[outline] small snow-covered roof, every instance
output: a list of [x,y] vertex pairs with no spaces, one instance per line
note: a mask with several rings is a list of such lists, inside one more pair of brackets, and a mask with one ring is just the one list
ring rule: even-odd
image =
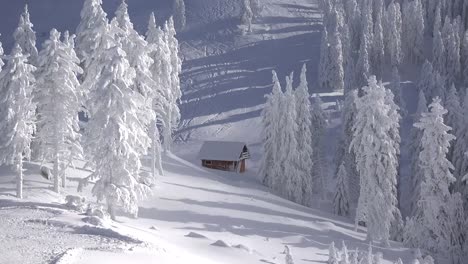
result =
[[244,142],[217,141],[216,141],[205,141],[202,146],[199,153],[198,157],[202,160],[208,160],[229,161],[238,161],[246,145]]

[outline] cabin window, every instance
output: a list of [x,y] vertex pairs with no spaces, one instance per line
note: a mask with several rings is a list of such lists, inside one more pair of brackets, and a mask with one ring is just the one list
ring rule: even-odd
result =
[[205,161],[205,164],[208,165],[212,165],[212,162],[210,161]]

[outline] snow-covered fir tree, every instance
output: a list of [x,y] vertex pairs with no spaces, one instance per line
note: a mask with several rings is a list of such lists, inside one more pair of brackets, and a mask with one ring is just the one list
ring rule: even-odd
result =
[[339,168],[337,178],[337,184],[334,198],[333,202],[334,206],[334,213],[338,215],[346,216],[349,215],[349,209],[348,184],[348,177],[346,173],[346,171],[345,164],[342,163]]
[[262,123],[263,153],[260,171],[260,176],[263,184],[273,189],[277,189],[280,184],[279,179],[279,175],[276,170],[276,164],[278,160],[278,156],[280,153],[278,145],[279,141],[279,128],[280,130],[279,121],[280,113],[279,109],[283,94],[276,72],[273,70],[273,86],[272,93],[267,96],[267,101],[262,112]]
[[407,1],[403,2],[402,11],[402,44],[404,51],[405,57],[411,62],[416,63],[420,61],[424,58],[423,47],[424,49],[424,34],[425,26],[424,15],[425,11],[421,0],[415,0],[411,1]]
[[83,63],[85,70],[87,69],[96,56],[96,51],[97,51],[101,41],[101,34],[108,23],[107,19],[107,15],[102,8],[102,0],[86,0],[80,14],[81,19],[76,31],[76,53]]
[[329,69],[330,71],[327,75],[329,80],[327,88],[336,91],[340,91],[344,89],[344,75],[343,62],[344,64],[343,57],[343,48],[341,40],[340,32],[338,26],[335,26],[331,36],[329,36],[329,50],[330,62],[331,64]]
[[82,151],[80,140],[81,137],[78,116],[80,110],[83,102],[83,95],[77,75],[83,72],[79,65],[79,60],[69,43],[62,43],[60,40],[60,34],[56,29],[52,29],[50,33],[50,38],[46,40],[40,53],[38,59],[38,69],[36,73],[37,79],[37,88],[35,91],[35,101],[37,102],[38,114],[38,120],[37,125],[40,129],[35,137],[37,143],[40,160],[53,162],[54,166],[53,172],[54,180],[54,191],[59,193],[60,187],[60,183],[65,188],[66,180],[66,176],[65,171],[73,159],[81,157]]
[[417,85],[418,90],[423,92],[427,99],[432,98],[433,94],[434,87],[433,79],[434,81],[433,73],[434,75],[434,70],[432,64],[432,63],[427,60],[426,60],[422,66],[418,84]]
[[252,26],[253,14],[254,16],[252,9],[251,10],[250,0],[243,0],[243,2],[242,9],[243,7],[241,18],[241,23],[246,27],[245,30],[247,32],[251,32],[252,30]]
[[[109,213],[114,220],[116,216],[116,208],[120,208],[124,211],[136,216],[138,212],[138,200],[145,198],[151,191],[149,187],[140,181],[141,156],[150,146],[151,141],[147,133],[145,125],[140,122],[139,109],[146,99],[137,91],[133,89],[136,74],[127,59],[127,55],[123,49],[118,34],[114,34],[112,29],[108,28],[105,33],[105,44],[108,48],[103,51],[98,59],[102,63],[103,67],[96,86],[91,91],[88,102],[89,120],[87,126],[87,145],[94,164],[95,170],[90,176],[82,181],[79,187],[83,187],[90,181],[96,182],[92,191],[99,201],[106,201]],[[118,25],[111,24],[109,27]]]
[[[451,133],[457,138],[460,132],[461,132],[459,128],[461,123],[462,115],[462,108],[461,108],[459,96],[454,84],[452,84],[450,89],[447,94],[444,104],[447,111],[444,121],[445,124],[452,128]],[[450,148],[447,156],[450,161],[454,161],[452,160],[453,155],[454,145],[456,141],[454,139]]]
[[312,179],[313,169],[313,145],[312,140],[313,136],[311,132],[312,126],[311,106],[306,75],[306,66],[304,63],[300,77],[300,83],[294,92],[297,110],[297,124],[298,128],[297,133],[297,141],[300,146],[298,150],[299,159],[298,164],[300,172],[300,184],[302,188],[302,201],[299,202],[304,205],[310,205],[310,199],[312,195],[313,185]]
[[170,52],[168,44],[166,40],[165,34],[156,24],[154,13],[151,13],[149,21],[148,28],[146,35],[146,40],[152,49],[149,55],[153,60],[153,64],[149,68],[153,81],[154,79],[155,85],[151,93],[152,97],[152,108],[156,115],[150,128],[152,142],[152,146],[151,150],[152,154],[152,172],[154,178],[156,175],[156,169],[161,176],[163,172],[161,157],[162,148],[161,143],[160,128],[165,119],[166,109],[169,104],[170,96],[170,92],[169,94],[171,68],[170,59]]
[[[419,199],[420,189],[420,183],[422,179],[421,170],[419,166],[419,154],[422,149],[421,140],[423,131],[415,127],[412,127],[411,132],[411,140],[409,149],[411,160],[411,170],[412,176],[411,185],[412,189],[411,204],[411,208],[412,212],[416,208],[416,204]],[[422,89],[419,92],[417,109],[413,116],[413,123],[419,122],[420,118],[421,118],[423,113],[427,113],[428,111],[426,98]]]
[[465,95],[463,101],[461,105],[460,120],[458,124],[459,131],[456,136],[456,141],[454,145],[453,159],[452,160],[455,168],[454,173],[455,178],[456,177],[457,181],[455,185],[455,190],[459,191],[465,194],[467,190],[463,190],[466,184],[462,182],[462,178],[468,173],[468,160],[466,154],[468,151],[468,116],[465,114],[468,113],[468,92],[465,90]]
[[454,234],[453,220],[462,208],[455,208],[461,204],[459,196],[452,195],[449,190],[449,187],[455,180],[451,172],[453,166],[446,157],[450,147],[450,143],[455,137],[448,132],[452,129],[444,123],[444,115],[448,113],[441,104],[441,99],[436,97],[430,105],[428,113],[423,113],[419,122],[413,125],[423,131],[421,142],[422,149],[419,155],[419,166],[421,170],[420,199],[417,203],[413,217],[407,221],[405,229],[405,243],[409,246],[422,248],[434,252],[448,252],[456,246],[457,241],[452,239],[460,234]]
[[0,132],[3,135],[0,140],[0,164],[8,165],[12,165],[17,174],[16,183],[17,188],[16,193],[18,198],[23,198],[23,159],[30,159],[31,153],[30,145],[35,131],[35,117],[36,106],[32,100],[32,96],[35,83],[35,79],[33,73],[36,68],[28,63],[27,55],[23,55],[20,46],[16,44],[7,58],[7,62],[4,69],[0,74],[0,121]]
[[180,84],[180,75],[182,72],[182,61],[179,55],[179,43],[176,37],[176,31],[174,27],[174,23],[172,17],[165,23],[164,29],[166,40],[165,40],[169,48],[170,53],[170,74],[169,99],[169,103],[166,108],[166,113],[163,132],[162,136],[163,140],[163,149],[166,151],[170,151],[173,140],[172,137],[172,130],[177,127],[180,119],[180,110],[178,104],[182,94]]
[[[355,102],[358,97],[356,89],[346,94],[341,118],[342,124],[341,138],[338,151],[337,164],[344,164],[345,168],[345,172],[347,177],[346,182],[348,193],[349,203],[350,209],[356,207],[358,201],[359,195],[360,178],[356,168],[355,153],[350,147],[353,132],[352,128],[355,121],[356,111],[356,107]],[[340,167],[336,167],[336,172],[338,176]]]
[[400,112],[403,116],[406,112],[406,108],[405,103],[403,99],[401,87],[401,80],[398,67],[393,65],[392,70],[392,77],[390,85],[390,89],[392,92],[394,96],[394,100],[397,105],[398,105],[400,109]]
[[327,127],[327,120],[324,112],[322,108],[322,101],[319,95],[316,93],[312,106],[312,132],[313,138],[312,142],[313,154],[313,171],[312,176],[313,188],[313,192],[320,195],[323,200],[325,193],[325,180],[323,175],[325,170],[324,151],[323,146],[325,134]]
[[285,245],[285,251],[284,249],[285,257],[285,264],[294,264],[294,262],[291,250],[289,246]]
[[184,29],[186,25],[186,15],[185,4],[184,0],[174,0],[173,7],[174,16],[173,14],[174,21],[174,25],[176,30],[180,31]]
[[388,97],[392,97],[381,84],[377,83],[375,76],[371,76],[368,87],[362,88],[364,95],[356,101],[357,112],[356,121],[353,127],[353,139],[350,146],[356,152],[357,169],[361,178],[360,194],[356,216],[356,228],[359,221],[365,221],[368,228],[368,239],[373,240],[381,240],[384,244],[388,243],[390,228],[396,211],[398,210],[396,192],[399,146],[399,137],[395,137],[394,133],[399,129],[400,116],[398,112],[398,106],[390,104]]
[[460,55],[460,39],[458,35],[458,30],[456,22],[451,23],[449,17],[446,17],[444,25],[442,31],[442,39],[443,37],[445,51],[443,56],[445,56],[445,65],[443,68],[445,71],[440,70],[446,79],[446,84],[449,85],[453,84],[454,82],[458,80],[461,72]]
[[328,87],[329,78],[328,75],[330,71],[331,67],[330,53],[329,40],[327,28],[325,27],[322,32],[321,39],[320,54],[318,79],[320,87],[323,89],[327,89]]
[[386,15],[386,27],[387,31],[386,35],[387,39],[387,43],[391,66],[399,66],[403,58],[402,49],[401,37],[402,33],[402,21],[400,5],[397,1],[392,0],[387,8]]
[[286,77],[286,89],[280,105],[280,111],[281,111],[279,124],[281,124],[278,138],[280,141],[278,150],[282,154],[279,154],[278,167],[278,172],[281,178],[281,193],[290,200],[299,203],[303,201],[302,192],[301,172],[298,163],[299,154],[297,150],[298,148],[297,135],[298,127],[297,120],[296,99],[293,92],[293,77],[292,74]]
[[[1,41],[0,43],[0,71],[1,71],[4,65],[4,62],[2,57],[4,54],[4,52],[3,47]],[[0,35],[1,37],[1,33]]]
[[440,29],[435,28],[434,30],[434,34],[432,50],[432,60],[433,66],[436,71],[440,73],[442,73],[446,72],[446,65],[447,61],[446,50],[445,46]]
[[329,247],[329,253],[328,264],[339,264],[339,260],[338,251],[333,241],[332,242]]
[[363,34],[362,36],[359,50],[359,54],[355,71],[355,84],[358,86],[356,87],[360,87],[364,86],[370,76],[370,70],[371,64],[370,66],[369,51],[369,44],[370,38],[363,30]]
[[382,78],[385,55],[384,35],[383,26],[383,15],[384,5],[383,0],[374,1],[377,9],[376,12],[376,20],[374,24],[374,28],[373,37],[374,35],[372,50],[373,50],[372,55],[372,66],[374,74],[376,75],[378,79]]
[[37,61],[38,52],[36,46],[36,34],[33,29],[33,25],[30,20],[30,16],[28,8],[28,5],[25,5],[24,11],[20,16],[20,20],[18,26],[13,34],[13,37],[15,41],[15,45],[19,45],[21,49],[23,54],[29,55],[28,60],[31,65],[36,65]]

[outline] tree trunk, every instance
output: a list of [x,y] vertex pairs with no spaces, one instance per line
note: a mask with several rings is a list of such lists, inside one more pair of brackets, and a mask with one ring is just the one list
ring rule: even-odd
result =
[[57,139],[55,142],[55,158],[53,171],[54,179],[54,191],[57,193],[61,192],[60,191],[60,187],[59,180],[60,182],[59,167],[59,161],[58,144]]
[[112,220],[115,221],[116,219],[114,206],[112,204],[108,204],[108,212]]
[[23,155],[21,154],[19,154],[19,158],[17,168],[17,198],[23,199]]

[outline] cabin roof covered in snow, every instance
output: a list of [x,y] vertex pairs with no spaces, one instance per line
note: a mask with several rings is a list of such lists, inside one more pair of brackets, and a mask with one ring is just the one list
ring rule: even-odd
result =
[[207,160],[230,161],[238,161],[243,151],[245,146],[246,148],[246,143],[242,142],[222,141],[205,141],[202,146],[199,153],[198,157],[202,160]]

